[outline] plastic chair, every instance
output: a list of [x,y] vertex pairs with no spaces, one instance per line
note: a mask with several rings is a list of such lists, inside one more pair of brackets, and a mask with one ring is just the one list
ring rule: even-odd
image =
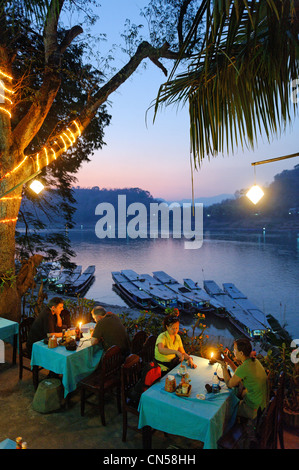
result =
[[[31,353],[27,349],[26,343],[30,329],[34,321],[34,317],[27,317],[20,322],[19,327],[19,380],[22,380],[23,374],[23,369],[33,372],[30,365]],[[33,378],[34,388],[36,389],[38,385],[38,371],[43,369],[43,367],[39,367],[34,369]],[[29,360],[29,365],[24,365],[24,358]]]
[[[105,393],[116,388],[117,394],[117,403],[119,414],[121,411],[121,400],[120,369],[123,362],[123,357],[120,348],[117,346],[111,346],[105,353],[97,369],[89,376],[79,382],[79,385],[81,389],[81,416],[84,416],[85,403],[90,395],[94,394],[97,396],[100,413],[103,426],[106,426],[104,404]],[[91,393],[86,398],[86,391]]]
[[144,331],[138,331],[134,336],[131,342],[131,353],[133,354],[140,355],[141,350],[147,338],[147,333]]
[[155,347],[157,336],[153,335],[152,335],[148,337],[143,346],[140,352],[140,355],[142,362],[150,362],[154,359],[154,355]]
[[139,381],[142,364],[139,356],[135,354],[130,354],[126,359],[125,363],[121,367],[121,398],[123,418],[123,426],[122,441],[126,443],[127,428],[134,429],[137,433],[138,427],[136,426],[128,425],[128,413],[131,413],[136,416],[139,416],[138,408],[138,404],[130,399],[129,392],[136,384]]

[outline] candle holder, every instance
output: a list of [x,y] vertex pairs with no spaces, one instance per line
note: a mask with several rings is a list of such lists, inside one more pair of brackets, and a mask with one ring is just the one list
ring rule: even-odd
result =
[[211,354],[211,355],[209,363],[210,365],[214,365],[217,361],[224,361],[225,359],[224,355],[221,351],[217,351],[215,355],[213,351]]
[[77,326],[75,330],[76,340],[76,341],[80,341],[80,340],[83,336],[83,335],[79,326]]
[[209,365],[213,365],[217,362],[216,361],[214,358],[214,353],[211,353],[211,356],[209,361]]

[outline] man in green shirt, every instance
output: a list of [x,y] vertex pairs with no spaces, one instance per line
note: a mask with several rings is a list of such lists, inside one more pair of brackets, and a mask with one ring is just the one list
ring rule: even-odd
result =
[[[246,339],[239,339],[234,342],[234,353],[236,360],[241,364],[237,366],[226,357],[226,362],[219,361],[222,367],[224,380],[229,388],[233,388],[238,386],[242,383],[244,388],[238,410],[238,415],[246,418],[253,419],[257,416],[257,412],[259,408],[262,410],[266,407],[268,400],[268,382],[266,373],[261,363],[255,357],[251,357],[252,349],[250,341]],[[227,368],[227,362],[235,373],[231,378]]]

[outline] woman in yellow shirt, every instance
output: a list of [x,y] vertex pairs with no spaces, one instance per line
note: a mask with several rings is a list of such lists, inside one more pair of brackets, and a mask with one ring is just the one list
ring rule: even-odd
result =
[[164,319],[163,323],[165,331],[159,335],[156,341],[155,350],[155,358],[158,363],[161,367],[163,375],[168,371],[176,366],[180,362],[186,360],[189,366],[193,368],[198,367],[193,362],[192,357],[187,354],[184,349],[180,335],[178,334],[179,330],[179,321],[177,315],[169,315]]

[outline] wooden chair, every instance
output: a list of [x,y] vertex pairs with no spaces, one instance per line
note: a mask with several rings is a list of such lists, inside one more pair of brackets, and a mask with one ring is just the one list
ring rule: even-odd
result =
[[150,362],[154,359],[154,355],[155,347],[157,336],[153,335],[150,335],[146,340],[140,352],[140,355],[142,362]]
[[278,384],[276,393],[277,397],[277,408],[276,413],[277,411],[276,422],[276,439],[278,438],[279,440],[280,448],[284,450],[284,439],[283,434],[284,430],[283,423],[283,411],[284,397],[285,377],[285,373],[286,372],[282,371],[279,376],[278,380]]
[[[27,348],[26,344],[29,332],[32,325],[34,321],[34,317],[27,317],[20,322],[19,327],[19,380],[22,380],[23,374],[23,369],[33,372],[30,365],[31,355]],[[38,383],[38,372],[44,368],[39,367],[34,369],[33,378],[34,387],[36,390]],[[29,360],[29,365],[24,365],[24,358]]]
[[[117,394],[117,403],[119,414],[121,411],[121,402],[120,369],[123,362],[123,357],[120,348],[117,346],[111,346],[105,353],[97,369],[89,376],[79,382],[79,385],[81,389],[81,416],[84,416],[85,404],[90,395],[95,394],[98,399],[98,404],[100,411],[101,418],[103,426],[106,426],[104,406],[105,393],[116,388]],[[90,392],[88,397],[86,396],[86,392]]]
[[130,354],[126,359],[125,363],[121,367],[121,397],[123,420],[123,426],[122,441],[126,443],[127,428],[134,429],[132,430],[139,431],[137,426],[128,425],[128,413],[131,413],[136,416],[139,416],[138,409],[138,404],[131,400],[128,394],[129,392],[139,380],[142,367],[142,364],[139,356],[135,354]]
[[258,428],[256,435],[256,440],[251,447],[259,449],[277,449],[277,428],[276,424],[277,410],[278,399],[277,401],[277,395],[272,397],[265,412],[262,416],[259,423]]
[[248,423],[244,422],[234,424],[231,429],[218,440],[218,448],[223,449],[238,449],[242,448],[259,449],[277,449],[277,420],[278,398],[276,393],[271,399],[267,407],[259,418],[256,426],[255,435],[253,436],[248,435]]
[[136,332],[131,342],[131,353],[134,354],[139,355],[144,344],[147,338],[147,333],[144,331],[140,331]]

